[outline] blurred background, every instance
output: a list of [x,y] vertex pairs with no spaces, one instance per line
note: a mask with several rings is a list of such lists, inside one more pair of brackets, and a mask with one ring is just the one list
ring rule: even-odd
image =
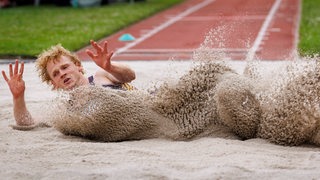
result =
[[105,5],[113,3],[122,2],[131,2],[146,1],[144,0],[0,0],[0,7],[4,8],[5,7],[10,7],[28,5],[32,5],[32,4],[37,6],[43,4],[53,4],[59,6],[72,6],[76,7],[81,6],[85,7],[86,6],[96,6]]

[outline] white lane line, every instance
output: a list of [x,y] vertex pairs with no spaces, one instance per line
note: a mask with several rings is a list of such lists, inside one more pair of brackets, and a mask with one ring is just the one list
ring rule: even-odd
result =
[[[194,49],[130,49],[125,52],[122,53],[163,53],[170,52],[168,53],[177,52],[194,52]],[[216,51],[223,52],[221,51],[236,52],[247,52],[248,49],[242,48],[211,48],[211,49],[207,51]],[[204,51],[206,51],[205,49]]]
[[187,17],[181,20],[182,21],[202,21],[219,20],[237,20],[239,21],[250,20],[265,19],[265,16],[261,15],[250,15],[252,16],[247,15],[243,15],[227,16],[222,16],[216,15],[218,16],[209,16],[211,17],[205,16],[193,16]]
[[280,5],[282,0],[276,0],[271,9],[259,32],[257,37],[253,45],[249,51],[247,55],[247,56],[246,60],[249,61],[253,60],[257,50],[258,50],[259,47],[265,34],[270,23],[275,14],[278,9]]
[[302,4],[301,0],[298,0],[298,5],[299,7],[298,12],[295,14],[296,18],[296,22],[298,22],[293,25],[295,25],[294,27],[295,29],[294,34],[295,32],[294,37],[295,37],[294,41],[294,45],[293,50],[294,50],[293,55],[294,58],[298,57],[298,53],[297,49],[299,38],[299,30],[301,18],[302,10],[301,11],[302,5]]
[[184,17],[202,8],[215,1],[216,0],[206,0],[186,10],[169,20],[152,30],[150,31],[146,34],[137,39],[131,43],[129,43],[125,46],[121,48],[118,49],[115,54],[119,54],[134,46],[148,38],[162,30],[166,28],[172,24],[178,21]]

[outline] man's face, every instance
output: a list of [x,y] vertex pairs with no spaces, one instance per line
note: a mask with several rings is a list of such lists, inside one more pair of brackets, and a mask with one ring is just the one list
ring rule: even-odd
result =
[[75,65],[70,59],[70,58],[65,56],[61,56],[60,58],[55,61],[49,61],[47,64],[47,71],[51,79],[51,81],[55,89],[58,89],[69,90],[73,88],[85,84],[84,79],[87,79],[83,76],[82,72],[83,68],[80,66]]

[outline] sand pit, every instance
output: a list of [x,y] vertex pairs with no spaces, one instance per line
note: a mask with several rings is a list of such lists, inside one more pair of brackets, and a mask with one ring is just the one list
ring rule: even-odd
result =
[[[0,174],[4,179],[221,179],[232,179],[236,178],[249,179],[316,179],[320,178],[320,160],[319,147],[306,144],[295,147],[276,145],[259,138],[255,138],[244,141],[240,140],[234,136],[223,132],[219,135],[212,135],[190,141],[174,141],[160,138],[135,141],[128,141],[113,143],[102,143],[71,136],[66,136],[52,128],[41,128],[30,131],[20,131],[14,130],[8,126],[14,123],[12,112],[12,103],[11,96],[5,83],[1,78],[0,85],[0,95],[1,99],[0,108],[1,117],[0,124],[0,151],[1,155]],[[141,89],[149,89],[153,86],[157,86],[161,81],[174,80],[179,77],[192,66],[192,62],[180,62],[162,61],[148,62],[143,61],[139,62],[126,62],[137,71],[137,79],[133,85]],[[37,78],[33,63],[26,64],[24,79],[27,83],[26,99],[29,109],[34,116],[42,118],[47,116],[46,109],[50,101],[57,96]],[[269,72],[276,67],[282,66],[286,62],[262,62],[265,71]],[[241,73],[244,69],[245,62],[234,61],[229,63],[236,71]],[[88,62],[84,64],[88,74],[94,70],[94,65]],[[7,65],[0,65],[0,69],[7,69]]]

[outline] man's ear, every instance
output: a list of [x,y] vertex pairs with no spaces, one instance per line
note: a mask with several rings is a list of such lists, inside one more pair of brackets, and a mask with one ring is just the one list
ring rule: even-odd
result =
[[50,81],[52,85],[52,90],[57,90],[58,88],[54,81],[50,80]]
[[84,68],[81,66],[79,66],[78,70],[79,68],[79,73],[80,71],[83,75],[85,73]]

